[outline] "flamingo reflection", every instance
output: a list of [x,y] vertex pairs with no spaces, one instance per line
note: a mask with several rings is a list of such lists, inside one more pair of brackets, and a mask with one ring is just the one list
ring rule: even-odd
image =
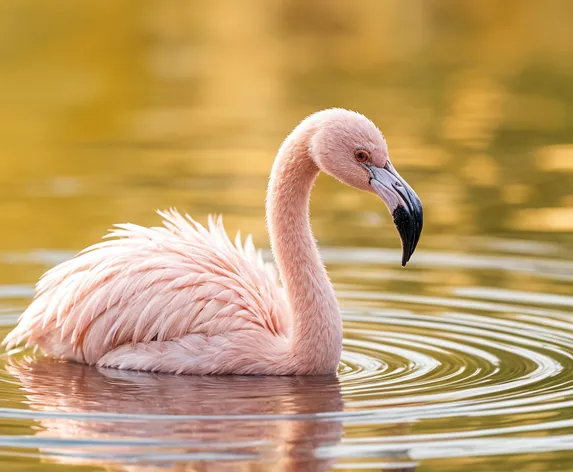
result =
[[[17,361],[12,358],[6,370],[17,379],[40,428],[26,446],[39,449],[44,460],[64,464],[105,466],[111,469],[133,472],[158,470],[181,471],[329,471],[337,460],[321,455],[317,450],[335,451],[343,433],[342,414],[344,405],[339,381],[335,376],[269,377],[237,376],[178,376],[102,368],[41,358]],[[383,457],[364,457],[336,463],[337,468],[360,463],[397,461],[388,469],[397,472],[413,472],[415,467],[400,464],[408,455]],[[394,424],[392,431],[402,426]]]
[[36,446],[47,460],[72,464],[106,465],[118,470],[134,471],[163,470],[183,471],[244,470],[327,471],[333,466],[332,460],[319,458],[313,453],[317,447],[335,445],[340,441],[343,429],[341,420],[323,414],[342,411],[344,406],[337,377],[255,377],[227,376],[219,377],[179,376],[98,368],[81,364],[43,360],[13,361],[6,368],[21,384],[31,409],[37,411],[41,429],[35,434]]

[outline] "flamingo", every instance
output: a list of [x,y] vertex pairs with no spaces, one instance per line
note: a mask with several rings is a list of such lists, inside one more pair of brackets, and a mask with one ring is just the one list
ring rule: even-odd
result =
[[267,225],[276,266],[264,262],[249,236],[243,242],[239,233],[232,243],[224,228],[221,217],[209,216],[207,228],[173,209],[158,212],[163,219],[163,226],[147,228],[133,224],[117,224],[104,239],[46,272],[36,285],[34,298],[3,343],[9,351],[18,346],[33,347],[54,358],[104,367],[178,374],[213,375],[233,374],[254,375],[331,375],[336,373],[342,350],[342,321],[336,295],[320,257],[311,229],[309,218],[310,193],[318,174],[322,171],[355,188],[377,194],[390,210],[402,242],[402,266],[406,266],[416,247],[422,230],[423,212],[420,198],[391,165],[385,139],[374,123],[362,114],[339,108],[320,110],[302,120],[281,144],[272,168],[267,192],[266,209]]

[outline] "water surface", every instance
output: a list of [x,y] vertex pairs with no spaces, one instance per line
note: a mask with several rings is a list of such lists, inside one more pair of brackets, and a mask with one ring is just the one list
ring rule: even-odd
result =
[[219,470],[387,470],[410,471],[573,470],[573,196],[573,33],[569,22],[573,8],[569,2],[419,2],[417,7],[400,2],[215,1],[207,2],[61,2],[46,7],[30,1],[6,1],[0,7],[0,263],[0,337],[4,337],[33,295],[33,284],[44,271],[98,240],[114,222],[159,223],[153,209],[174,206],[203,222],[209,212],[223,213],[228,231],[251,232],[258,247],[269,248],[264,225],[264,192],[273,156],[285,135],[306,115],[325,106],[344,106],[368,114],[384,131],[396,169],[413,185],[425,205],[425,226],[420,245],[407,269],[400,268],[399,240],[386,211],[377,199],[322,176],[312,196],[313,228],[340,299],[345,332],[343,357],[337,378],[182,377],[118,371],[50,361],[26,352],[0,356],[0,465],[3,470]]

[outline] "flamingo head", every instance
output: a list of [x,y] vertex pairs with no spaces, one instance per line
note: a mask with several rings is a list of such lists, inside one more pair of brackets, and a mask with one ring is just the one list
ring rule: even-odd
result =
[[382,134],[373,122],[361,114],[342,109],[330,109],[316,113],[313,118],[314,130],[310,142],[310,150],[314,161],[321,170],[350,186],[376,194],[382,199],[392,216],[402,242],[402,266],[406,266],[416,247],[421,234],[423,223],[423,211],[421,202],[416,193],[394,168],[389,158],[387,144]]

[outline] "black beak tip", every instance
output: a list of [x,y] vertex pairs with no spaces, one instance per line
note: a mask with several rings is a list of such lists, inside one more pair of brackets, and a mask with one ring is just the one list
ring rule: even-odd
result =
[[393,219],[401,239],[402,245],[402,257],[401,264],[405,268],[415,250],[421,234],[423,217],[421,207],[415,208],[413,212],[402,206],[398,206],[393,213]]
[[413,253],[413,251],[409,251],[407,242],[403,242],[403,247],[401,265],[404,269],[405,268],[411,257]]

